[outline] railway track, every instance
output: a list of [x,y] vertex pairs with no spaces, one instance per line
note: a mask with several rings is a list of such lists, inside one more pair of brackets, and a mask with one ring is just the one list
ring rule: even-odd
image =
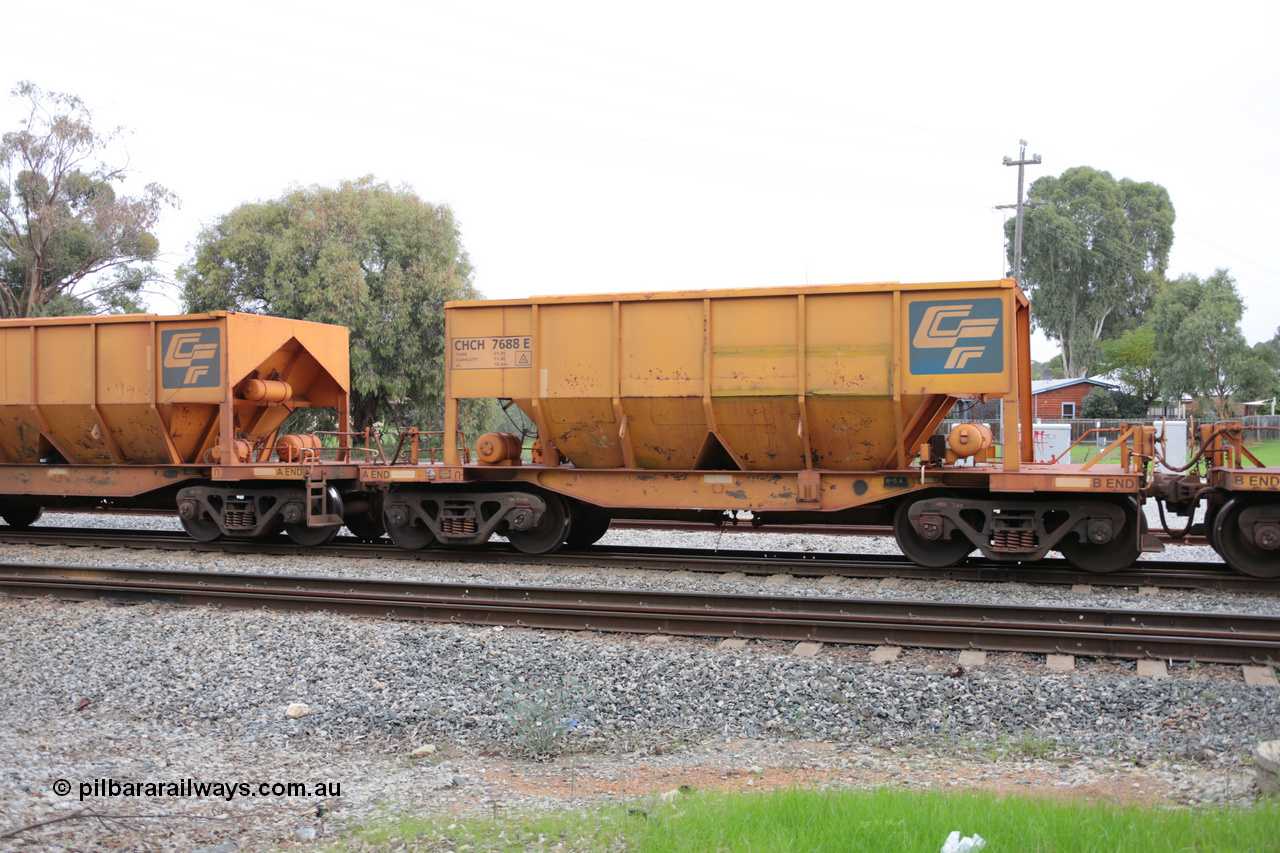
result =
[[[861,536],[893,537],[892,525],[773,525],[754,527],[749,523],[731,524],[720,526],[708,523],[652,521],[637,519],[614,519],[610,529],[697,532],[767,533],[801,535]],[[1169,545],[1208,546],[1208,540],[1202,535],[1187,534],[1179,537],[1171,536],[1161,529],[1150,531],[1161,541]]]
[[1103,574],[1082,571],[1059,559],[1046,559],[1032,566],[1001,564],[974,557],[959,567],[931,569],[918,566],[899,556],[853,554],[677,548],[596,546],[583,549],[567,549],[534,558],[496,542],[484,548],[404,550],[389,544],[339,537],[327,545],[304,549],[282,536],[276,541],[233,541],[197,542],[181,532],[36,527],[17,531],[0,527],[0,544],[57,545],[281,555],[313,554],[338,557],[405,561],[527,563],[534,561],[542,565],[583,566],[728,573],[735,572],[757,575],[788,574],[799,577],[821,577],[931,579],[980,582],[1112,586],[1156,586],[1191,589],[1213,589],[1238,592],[1277,592],[1280,582],[1241,575],[1220,564],[1201,564],[1173,561],[1143,560],[1138,568]]
[[[719,525],[708,523],[659,521],[621,518],[611,520],[610,529],[664,532],[741,533],[874,537],[893,537],[892,525],[772,525],[757,527],[748,522]],[[112,515],[142,516],[175,518],[177,514],[168,510],[142,510],[112,511],[73,509],[59,509],[60,513],[101,516]],[[1150,532],[1158,539],[1166,544],[1207,547],[1209,543],[1203,535],[1191,534],[1175,537],[1159,529]]]
[[124,570],[71,566],[0,565],[0,590],[14,597],[50,596],[66,600],[166,601],[186,605],[330,611],[383,618],[553,629],[919,647],[1256,664],[1280,660],[1280,616],[1135,610],[742,595],[360,580],[256,574],[156,570]]

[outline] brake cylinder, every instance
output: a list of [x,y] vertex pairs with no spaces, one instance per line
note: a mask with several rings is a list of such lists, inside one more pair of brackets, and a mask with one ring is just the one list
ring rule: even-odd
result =
[[318,458],[322,446],[319,436],[312,434],[285,434],[278,439],[276,449],[277,455],[280,461],[286,463],[295,463],[306,460]]
[[500,432],[484,434],[477,442],[476,447],[477,456],[483,464],[495,464],[508,460],[519,459],[522,451],[522,443],[519,437],[511,433]]
[[956,458],[960,459],[972,457],[990,448],[993,438],[990,428],[985,425],[977,423],[962,423],[953,428],[948,435],[948,446]]

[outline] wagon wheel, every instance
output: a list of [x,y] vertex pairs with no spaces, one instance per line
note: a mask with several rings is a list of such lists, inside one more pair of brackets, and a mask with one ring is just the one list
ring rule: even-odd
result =
[[[329,525],[310,528],[304,520],[293,523],[285,523],[284,528],[286,533],[293,542],[304,547],[314,547],[325,544],[335,537],[343,524]],[[344,507],[340,496],[334,487],[330,486],[327,489],[330,506],[333,514],[342,516]]]
[[[402,504],[389,504],[384,507],[382,515],[383,526],[391,541],[404,550],[418,550],[429,547],[438,542],[432,530],[410,514],[407,507]],[[397,521],[403,522],[398,526]]]
[[1245,533],[1241,525],[1241,515],[1252,506],[1246,499],[1237,497],[1228,501],[1215,516],[1213,527],[1213,540],[1215,547],[1229,566],[1238,572],[1255,577],[1266,578],[1280,577],[1280,550],[1268,550],[1257,545],[1250,536]]
[[911,523],[909,516],[910,509],[921,500],[931,500],[949,495],[934,494],[916,501],[908,501],[901,504],[895,514],[893,526],[898,546],[908,558],[918,565],[929,568],[945,568],[959,565],[974,549],[973,544],[963,535],[945,539],[929,540],[922,537]]
[[[1138,511],[1136,504],[1126,502],[1120,505],[1125,515],[1123,523],[1107,543],[1084,542],[1069,534],[1063,537],[1056,546],[1066,560],[1075,568],[1095,573],[1109,573],[1126,568],[1136,561],[1141,552],[1139,532],[1146,527],[1139,528]],[[1141,522],[1145,526],[1145,516]]]
[[1205,538],[1208,543],[1216,552],[1220,553],[1215,540],[1215,532],[1214,530],[1217,516],[1220,510],[1220,505],[1209,502],[1206,505],[1205,518],[1203,524],[1203,533]]
[[596,507],[587,504],[573,503],[571,510],[571,520],[569,532],[564,542],[571,547],[586,547],[596,543],[608,532],[611,522],[610,516]]
[[189,519],[180,517],[181,524],[188,535],[193,539],[200,542],[211,542],[220,538],[223,534],[216,522],[205,518],[195,518]]
[[363,513],[344,519],[346,527],[355,536],[363,540],[375,540],[380,538],[387,532],[382,514]]
[[570,534],[570,517],[564,500],[554,493],[544,493],[539,495],[547,504],[540,525],[534,529],[521,531],[509,529],[504,534],[515,548],[526,554],[537,555],[550,553],[560,547]]
[[9,506],[0,511],[0,515],[11,528],[22,529],[29,527],[42,516],[43,510],[40,506],[27,506],[17,507]]

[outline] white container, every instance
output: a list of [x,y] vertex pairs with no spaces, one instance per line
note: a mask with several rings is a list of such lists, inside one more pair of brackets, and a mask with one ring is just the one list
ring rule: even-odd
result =
[[[1048,424],[1038,423],[1033,425],[1033,435],[1034,461],[1038,463],[1046,463],[1065,453],[1071,444],[1071,432],[1072,428],[1070,424]],[[1065,463],[1070,462],[1069,458],[1065,457],[1058,462]]]
[[[1157,448],[1163,455],[1169,466],[1157,461],[1156,470],[1164,472],[1173,472],[1171,466],[1181,467],[1186,465],[1188,460],[1188,422],[1184,420],[1172,421],[1156,420],[1154,424],[1157,440]],[[1162,448],[1160,440],[1162,435],[1167,437]]]

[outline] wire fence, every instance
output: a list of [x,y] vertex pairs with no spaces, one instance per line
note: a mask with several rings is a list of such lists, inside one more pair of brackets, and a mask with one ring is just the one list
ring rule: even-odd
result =
[[[1117,429],[1123,424],[1147,423],[1151,424],[1187,422],[1183,419],[1148,418],[1144,420],[1132,419],[1078,419],[1038,419],[1037,424],[1066,424],[1071,426],[1071,442],[1077,441],[1088,431],[1094,429]],[[1248,442],[1280,439],[1280,415],[1248,416],[1230,421],[1239,421],[1244,428],[1243,439]],[[1002,443],[1001,425],[998,420],[990,421],[980,420],[992,430],[994,442]],[[937,431],[945,436],[954,426],[965,421],[955,419],[946,419]],[[1097,439],[1104,444],[1114,439],[1116,433],[1102,433]],[[1220,420],[1194,420],[1195,425],[1216,425]]]

